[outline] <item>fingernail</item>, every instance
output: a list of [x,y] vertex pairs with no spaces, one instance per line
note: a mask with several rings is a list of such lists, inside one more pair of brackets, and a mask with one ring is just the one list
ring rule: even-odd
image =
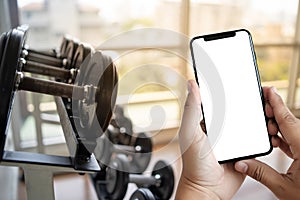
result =
[[240,162],[242,161],[238,162],[235,164],[235,166],[236,170],[241,173],[246,173],[248,169],[248,165],[244,162]]
[[271,88],[274,93],[278,94],[278,89],[277,91],[276,87],[273,87]]
[[191,80],[188,80],[188,85],[187,83],[188,88],[188,92],[190,92],[192,88],[192,84]]

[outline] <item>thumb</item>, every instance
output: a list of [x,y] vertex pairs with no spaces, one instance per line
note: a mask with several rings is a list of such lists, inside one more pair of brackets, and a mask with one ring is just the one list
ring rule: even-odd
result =
[[280,193],[281,189],[280,191],[281,186],[284,182],[284,180],[282,176],[275,170],[266,164],[254,159],[250,159],[252,160],[247,160],[239,161],[235,163],[235,170],[239,172],[247,175],[251,177],[261,183],[267,187],[277,196],[281,196]]
[[188,80],[188,88],[189,92],[186,101],[183,114],[179,132],[180,145],[182,152],[183,152],[190,147],[190,146],[198,135],[198,131],[200,126],[201,110],[201,100],[199,91],[198,86],[196,82],[192,80]]

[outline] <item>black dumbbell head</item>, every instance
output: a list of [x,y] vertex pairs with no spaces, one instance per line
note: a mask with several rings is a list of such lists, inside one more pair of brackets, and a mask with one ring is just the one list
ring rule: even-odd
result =
[[156,200],[154,196],[150,190],[146,188],[140,188],[138,189],[131,195],[130,200]]
[[79,100],[72,101],[72,111],[74,118],[75,126],[78,132],[81,137],[90,138],[97,138],[102,135],[107,128],[112,115],[112,111],[115,105],[117,93],[117,77],[116,68],[112,61],[109,57],[104,55],[99,51],[96,52],[86,58],[80,67],[80,71],[75,81],[75,85],[80,86],[92,86],[96,89],[92,95],[91,93],[91,99],[88,101],[83,101]]
[[149,137],[144,133],[139,133],[137,137],[134,144],[134,147],[138,147],[137,146],[141,147],[141,152],[139,153],[135,153],[132,157],[130,172],[133,173],[143,173],[146,169],[148,166],[151,159],[152,151],[152,141],[150,137]]
[[80,67],[85,58],[94,52],[94,50],[92,46],[87,44],[81,43],[80,43],[77,48],[73,57],[71,67],[75,69],[80,69]]
[[152,176],[154,176],[159,175],[160,177],[161,182],[159,187],[158,187],[154,185],[150,186],[149,188],[154,195],[159,199],[164,200],[169,200],[173,192],[174,186],[174,176],[172,167],[168,165],[163,161],[158,161],[155,165],[152,172]]
[[114,159],[112,160],[106,172],[106,179],[107,183],[106,185],[107,191],[111,198],[112,199],[123,199],[126,193],[129,181],[129,176],[128,171],[127,173],[129,167],[127,159],[128,158],[123,155],[119,155]]
[[0,65],[2,61],[2,58],[4,51],[7,39],[7,33],[5,32],[6,33],[2,33],[0,37]]
[[23,29],[13,29],[7,33],[2,34],[0,40],[1,55],[0,64],[0,94],[1,98],[0,105],[1,106],[0,113],[0,120],[1,118],[0,127],[0,139],[1,143],[0,150],[0,157],[2,158],[6,135],[7,131],[7,127],[11,112],[12,105],[15,91],[15,80],[17,76],[17,70],[19,67],[19,60],[23,44],[24,44],[26,32],[27,30],[25,26]]

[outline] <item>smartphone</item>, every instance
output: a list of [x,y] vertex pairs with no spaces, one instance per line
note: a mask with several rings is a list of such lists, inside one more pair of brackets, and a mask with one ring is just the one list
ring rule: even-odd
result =
[[214,153],[219,163],[256,157],[269,154],[272,150],[271,140],[267,130],[267,119],[265,115],[263,94],[258,70],[254,48],[251,35],[249,31],[243,29],[195,37],[191,40],[190,45],[195,75],[198,84],[200,89],[203,119],[207,136]]

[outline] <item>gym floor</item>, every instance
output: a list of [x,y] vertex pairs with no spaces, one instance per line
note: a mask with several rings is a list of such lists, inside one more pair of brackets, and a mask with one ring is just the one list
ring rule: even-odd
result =
[[[57,200],[83,200],[96,200],[97,196],[92,184],[87,174],[83,175],[73,174],[65,174],[61,175],[55,175],[54,180],[55,195]],[[153,166],[158,160],[164,160],[170,162],[174,170],[175,180],[177,185],[181,169],[181,163],[179,155],[179,145],[175,142],[167,145],[161,146],[155,146],[153,155],[150,163],[148,168],[145,173],[150,173]],[[254,198],[267,200],[276,199],[272,193],[265,187],[249,178],[247,178],[245,182],[240,189],[236,195],[233,199],[240,199],[249,200]],[[284,171],[287,167],[290,161],[283,156],[281,152],[276,149],[270,155],[265,157],[261,159],[280,171]],[[19,182],[18,193],[19,200],[26,200],[26,192],[24,183]],[[135,184],[129,184],[128,190],[125,199],[129,199],[129,198],[136,188]],[[174,195],[173,193],[172,199],[174,199]]]

